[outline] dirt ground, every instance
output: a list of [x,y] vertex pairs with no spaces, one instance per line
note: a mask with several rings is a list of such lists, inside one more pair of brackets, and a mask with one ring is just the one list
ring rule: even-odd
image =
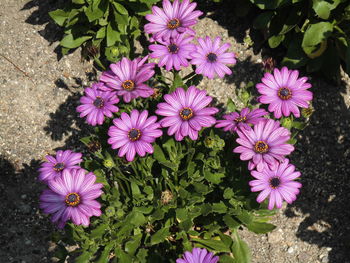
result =
[[[75,111],[83,87],[93,80],[94,73],[90,64],[81,62],[79,51],[62,58],[58,55],[57,43],[62,33],[49,19],[47,13],[64,4],[65,0],[1,0],[0,19],[0,194],[0,262],[12,263],[51,262],[53,246],[50,240],[54,229],[47,216],[43,215],[38,208],[38,197],[43,187],[36,179],[37,175],[36,171],[45,154],[55,149],[65,149],[71,147],[79,151],[79,137],[89,129],[78,116]],[[350,262],[350,206],[348,200],[350,196],[350,138],[350,81],[348,77],[344,76],[340,85],[330,84],[315,75],[311,79],[315,97],[313,102],[315,110],[308,127],[300,134],[296,150],[290,158],[302,173],[303,188],[299,197],[295,203],[280,210],[272,221],[279,227],[268,235],[256,235],[243,230],[241,234],[252,250],[252,263],[280,263],[289,262],[312,263],[320,262],[341,263]],[[205,80],[199,86],[205,88],[220,101],[224,101],[229,96],[236,98],[236,92],[251,80],[255,82],[261,78],[262,57],[260,53],[254,53],[255,47],[247,49],[250,44],[244,39],[248,30],[245,23],[233,17],[226,7],[219,9],[212,7],[196,27],[198,35],[220,36],[232,44],[232,50],[237,53],[238,63],[233,68],[233,75],[225,79]]]

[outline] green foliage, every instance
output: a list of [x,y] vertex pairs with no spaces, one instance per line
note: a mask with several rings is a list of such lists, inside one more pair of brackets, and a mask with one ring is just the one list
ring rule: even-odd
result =
[[267,31],[267,37],[268,43],[271,48],[275,48],[281,45],[288,49],[282,63],[290,68],[298,68],[304,66],[310,72],[321,71],[327,78],[338,80],[340,64],[344,64],[346,72],[350,74],[349,66],[350,58],[350,6],[349,1],[343,0],[252,0],[249,1],[261,9],[261,13],[256,17],[253,24],[255,28]]
[[[234,143],[234,134],[224,134],[216,128],[208,128],[201,131],[198,141],[193,141],[188,138],[180,142],[171,137],[164,135],[153,144],[154,153],[142,158],[136,157],[134,161],[129,163],[117,156],[107,143],[106,135],[110,124],[108,120],[103,126],[96,128],[96,133],[80,140],[87,146],[100,141],[101,148],[85,159],[82,166],[97,175],[97,181],[103,183],[104,187],[100,202],[103,210],[102,217],[91,217],[91,225],[87,228],[70,224],[67,233],[61,240],[70,244],[78,243],[80,248],[72,252],[60,248],[58,256],[63,260],[69,255],[76,257],[77,262],[175,262],[186,250],[190,250],[194,247],[204,247],[220,256],[220,262],[232,262],[241,263],[250,262],[250,251],[247,245],[238,235],[238,229],[245,228],[255,233],[267,233],[276,227],[268,222],[274,211],[266,210],[266,203],[259,204],[255,201],[257,194],[251,192],[248,183],[250,179],[246,163],[242,162],[237,155],[231,154]],[[184,77],[174,71],[172,80],[155,75],[155,79],[162,79],[162,94],[168,93],[177,87],[189,88],[185,83],[191,83],[197,76],[191,73]],[[150,98],[133,101],[132,107],[140,110],[147,109],[153,113],[160,98]],[[290,118],[286,118],[281,122],[290,129],[295,138],[295,130],[302,129],[304,123]],[[247,107],[252,107],[250,93],[245,90],[238,96]],[[119,104],[120,112],[130,111],[130,104]],[[230,98],[227,106],[229,111],[234,111],[236,107]],[[248,87],[253,86],[249,82]]]
[[72,0],[66,5],[64,9],[59,9],[49,13],[51,17],[56,23],[64,28],[64,36],[60,43],[64,55],[78,47],[82,47],[82,55],[86,58],[91,58],[95,60],[96,64],[103,68],[104,61],[114,62],[118,60],[123,56],[133,56],[134,48],[133,41],[140,36],[140,21],[143,16],[150,12],[150,7],[160,0],[135,0],[131,1],[119,0]]

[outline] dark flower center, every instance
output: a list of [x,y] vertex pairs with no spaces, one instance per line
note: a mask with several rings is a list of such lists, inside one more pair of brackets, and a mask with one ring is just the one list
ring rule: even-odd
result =
[[246,116],[240,116],[236,118],[235,121],[236,122],[245,122],[246,120]]
[[135,85],[133,81],[131,80],[127,80],[122,83],[122,87],[126,90],[130,91],[133,90]]
[[168,22],[167,27],[170,29],[175,29],[179,27],[180,25],[180,20],[176,18],[172,19]]
[[270,179],[269,183],[271,188],[275,189],[280,185],[281,181],[280,181],[279,177],[274,177]]
[[135,141],[138,140],[141,136],[141,131],[139,129],[133,128],[128,132],[128,137],[131,141]]
[[207,59],[208,61],[214,63],[212,62],[216,62],[217,58],[217,55],[214,53],[211,53],[207,54]]
[[283,100],[287,100],[291,98],[292,97],[292,93],[290,89],[286,87],[283,87],[279,89],[278,92],[278,96]]
[[193,110],[191,108],[187,107],[183,108],[180,112],[180,115],[183,120],[188,120],[193,117]]
[[68,206],[77,206],[80,202],[80,197],[77,193],[73,192],[75,193],[70,193],[66,195],[65,201]]
[[177,53],[179,49],[177,45],[175,44],[170,44],[171,45],[167,45],[169,46],[167,47],[169,52],[173,54],[176,54]]
[[255,144],[255,151],[258,153],[265,153],[267,152],[269,148],[266,142],[262,141],[257,141]]
[[104,100],[100,97],[96,97],[96,98],[93,103],[94,106],[98,108],[102,108],[104,105]]
[[57,172],[61,171],[65,168],[64,163],[60,162],[62,163],[56,163],[53,167],[53,169]]

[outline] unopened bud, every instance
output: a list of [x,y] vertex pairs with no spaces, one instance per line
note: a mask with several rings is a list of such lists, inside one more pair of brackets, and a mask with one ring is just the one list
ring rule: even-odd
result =
[[161,196],[161,200],[162,204],[166,205],[167,204],[173,200],[173,194],[170,192],[172,191],[166,190],[162,192]]

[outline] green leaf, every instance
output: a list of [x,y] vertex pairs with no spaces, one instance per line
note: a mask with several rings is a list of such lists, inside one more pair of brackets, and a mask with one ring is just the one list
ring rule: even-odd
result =
[[208,240],[203,239],[199,239],[193,238],[195,239],[191,239],[191,241],[198,243],[202,245],[204,246],[202,247],[208,248],[217,252],[231,252],[230,249],[223,241],[219,240],[207,239]]
[[138,248],[140,244],[142,238],[142,234],[139,234],[135,236],[131,240],[125,243],[125,250],[128,254],[133,255],[135,255],[134,254]]
[[230,97],[227,102],[227,111],[230,112],[234,112],[236,110],[236,106],[232,99]]
[[109,258],[111,250],[113,249],[114,245],[115,244],[111,243],[107,245],[103,248],[103,251],[102,251],[100,256],[96,262],[97,263],[107,263],[109,262]]
[[243,224],[247,225],[251,223],[253,219],[253,217],[248,211],[244,210],[243,211],[241,214],[237,215],[237,217]]
[[214,184],[218,184],[220,183],[222,178],[226,176],[225,175],[224,173],[211,173],[210,171],[206,170],[204,170],[204,176],[207,181],[212,183]]
[[261,14],[256,17],[253,22],[253,27],[257,29],[262,29],[267,27],[269,22],[270,22],[274,14],[274,12],[273,11],[269,11]]
[[275,36],[271,36],[268,40],[269,45],[271,48],[275,48],[280,45],[280,44],[284,39],[285,35],[273,35]]
[[129,214],[128,219],[127,221],[131,224],[132,224],[137,227],[138,226],[139,226],[145,223],[147,220],[143,214],[141,212],[133,211],[133,212]]
[[235,229],[232,236],[234,240],[234,242],[231,248],[232,248],[232,252],[234,256],[235,260],[236,263],[250,263],[251,261],[251,254],[248,246],[244,241],[240,239],[236,230]]
[[85,14],[90,22],[94,21],[103,17],[108,7],[108,1],[106,0],[94,0],[85,10]]
[[90,262],[89,259],[91,258],[92,254],[92,252],[85,250],[82,254],[75,259],[75,263],[85,263]]
[[306,54],[310,54],[314,52],[317,48],[317,45],[321,43],[322,41],[326,39],[331,35],[333,30],[333,26],[331,23],[327,22],[317,22],[319,23],[312,24],[309,26],[304,35],[304,37],[302,43],[302,47],[303,49]]
[[221,201],[218,203],[214,203],[212,204],[212,208],[213,212],[220,213],[226,213],[227,209],[226,205]]
[[103,38],[106,36],[106,27],[102,27],[96,32],[96,36],[94,37],[98,38],[96,39]]
[[174,79],[173,83],[170,89],[170,92],[176,91],[174,90],[179,87],[184,87],[184,84],[182,79],[179,73],[177,72],[175,72]]
[[90,36],[85,36],[79,37],[74,39],[73,36],[74,35],[68,34],[60,41],[60,45],[67,48],[76,48],[78,47],[89,39],[93,38]]
[[317,15],[321,18],[326,20],[327,19],[328,19],[332,10],[334,9],[339,5],[341,1],[339,0],[333,0],[333,3],[328,2],[324,0],[313,0],[313,5],[312,7]]
[[305,128],[306,124],[306,123],[303,122],[293,121],[292,126],[293,127],[297,129],[302,130]]
[[116,29],[113,22],[109,22],[107,28],[107,46],[113,46],[117,41],[121,41],[120,34]]
[[154,245],[162,242],[170,235],[169,228],[170,227],[166,226],[157,231],[156,233],[151,236],[151,245]]
[[157,144],[155,144],[154,147],[154,151],[153,155],[156,160],[160,162],[164,162],[167,161],[167,160],[161,147]]
[[72,3],[77,4],[84,4],[85,2],[85,0],[72,0]]
[[128,11],[127,10],[124,6],[117,2],[113,2],[113,4],[118,12],[123,15],[128,15]]
[[302,39],[302,35],[300,34],[294,34],[292,40],[288,44],[288,48],[287,53],[282,62],[282,65],[286,66],[292,69],[298,68],[303,66],[307,63],[308,59],[305,54],[302,48],[301,47]]
[[128,263],[132,263],[133,261],[131,260],[133,260],[131,256],[124,252],[121,248],[117,247],[115,250],[115,253],[114,253],[116,256],[120,261],[117,262]]
[[102,238],[102,236],[109,228],[110,227],[106,224],[102,224],[100,225],[91,231],[90,238],[94,239],[98,238]]
[[69,12],[66,12],[60,9],[57,9],[57,10],[49,12],[49,16],[55,21],[55,23],[61,26],[63,26],[65,22],[69,16]]
[[269,223],[257,222],[253,222],[255,221],[251,222],[251,223],[246,225],[249,230],[255,233],[260,234],[264,234],[269,232],[275,229],[277,227],[274,225]]
[[225,221],[226,226],[230,228],[230,229],[234,229],[238,228],[241,224],[241,223],[234,219],[230,216],[226,214],[223,218],[224,223]]

